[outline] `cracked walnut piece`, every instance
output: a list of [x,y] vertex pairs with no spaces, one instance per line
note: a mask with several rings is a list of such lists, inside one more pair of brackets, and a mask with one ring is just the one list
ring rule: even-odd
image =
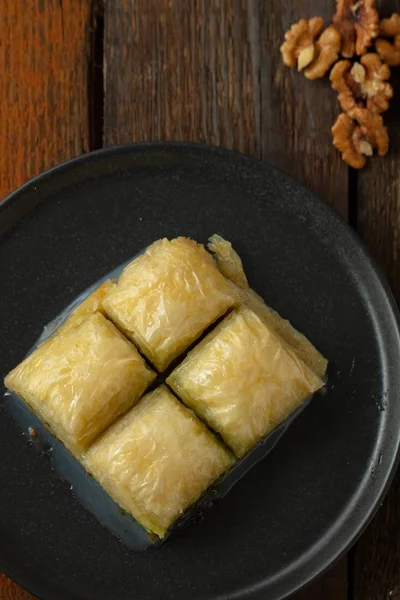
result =
[[322,17],[314,17],[308,21],[303,18],[297,23],[292,25],[290,29],[285,35],[285,40],[280,49],[283,59],[284,64],[289,67],[293,67],[297,65],[299,71],[308,66],[314,57],[314,46],[316,38],[322,30],[324,23]]
[[333,19],[333,23],[340,33],[342,40],[342,45],[341,54],[347,58],[351,58],[355,54],[362,56],[371,44],[373,39],[378,36],[379,28],[379,22],[377,10],[375,8],[375,0],[337,0],[337,9]]
[[380,24],[380,36],[391,38],[393,38],[393,44],[387,40],[380,37],[376,40],[376,49],[381,58],[390,66],[400,66],[400,15],[394,14],[388,19],[383,19]]
[[374,148],[377,149],[379,156],[383,156],[387,153],[389,145],[389,140],[387,131],[381,116],[376,114],[372,114],[366,109],[358,108],[354,110],[354,121],[348,114],[344,113],[340,114],[332,129],[333,139],[333,143],[335,147],[342,155],[342,159],[350,166],[357,169],[364,167],[367,157],[372,156]]
[[387,110],[389,106],[389,101],[393,95],[393,89],[388,80],[390,76],[390,70],[388,66],[382,63],[378,55],[373,53],[368,53],[362,57],[360,61],[353,64],[348,60],[339,61],[333,68],[330,75],[332,86],[338,93],[338,99],[342,110],[352,116],[355,108],[367,108],[371,113],[378,114]]
[[293,25],[290,30],[285,33],[285,40],[280,49],[282,54],[284,64],[289,67],[293,67],[297,65],[298,71],[305,69],[305,76],[309,79],[315,79],[323,76],[329,69],[332,64],[337,60],[341,44],[340,35],[334,27],[329,27],[317,38],[323,27],[323,19],[319,17],[314,17],[308,21],[304,19]]
[[305,71],[306,78],[310,80],[316,79],[324,76],[332,65],[337,61],[340,52],[341,40],[340,34],[335,27],[330,26],[323,32],[315,44],[315,54],[311,63]]

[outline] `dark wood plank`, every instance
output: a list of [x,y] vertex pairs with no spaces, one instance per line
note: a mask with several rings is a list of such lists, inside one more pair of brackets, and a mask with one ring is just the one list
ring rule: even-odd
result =
[[105,9],[105,91],[104,141],[106,145],[131,141],[171,139],[203,142],[231,147],[260,156],[260,91],[259,82],[260,60],[259,3],[240,0],[227,1],[217,0],[211,3],[206,0],[128,0],[117,5],[108,2]]
[[[317,14],[312,1],[252,0],[126,0],[121,4],[105,3],[105,94],[104,145],[133,141],[169,139],[198,141],[237,149],[268,160],[303,181],[329,202],[346,218],[348,214],[348,171],[332,147],[330,129],[338,110],[335,97],[327,81],[312,83],[283,67],[279,52],[285,29],[303,16]],[[298,599],[346,600],[347,596],[347,560],[343,559],[330,573],[308,588]],[[324,15],[328,17],[329,10],[320,2]]]
[[[282,65],[279,52],[285,29],[302,16],[315,14],[314,2],[304,0],[299,2],[271,0],[267,3],[256,0],[215,0],[212,4],[202,0],[186,2],[182,0],[127,0],[117,6],[107,2],[105,17],[105,41],[106,55],[104,140],[106,145],[137,140],[173,139],[202,141],[233,148],[261,156],[302,180],[328,201],[346,218],[348,213],[348,190],[347,169],[332,146],[330,128],[339,112],[335,95],[326,80],[312,83]],[[329,19],[330,9],[322,4],[318,13]]]
[[[0,96],[1,100],[0,121],[0,199],[28,179],[45,169],[72,156],[87,151],[89,142],[87,72],[90,29],[90,0],[26,0],[22,2],[0,2]],[[34,598],[0,573],[0,600],[28,600]]]
[[0,198],[39,172],[59,162],[88,150],[88,113],[87,72],[90,17],[90,0],[24,0],[24,2],[0,2],[0,96],[1,100],[0,121]]
[[[106,145],[136,140],[177,139],[201,141],[234,148],[261,156],[302,180],[330,202],[342,215],[347,216],[347,169],[332,146],[330,128],[339,111],[335,95],[327,81],[311,82],[283,66],[279,51],[285,29],[302,16],[315,14],[312,1],[295,2],[272,0],[267,3],[256,0],[217,0],[211,4],[202,0],[186,2],[182,0],[127,0],[117,7],[110,3],[106,4],[105,23],[105,40],[106,56],[104,140]],[[324,15],[328,21],[329,9],[323,8]]]
[[303,591],[295,595],[292,600],[347,600],[348,596],[348,567],[347,558],[341,560],[330,570],[324,575],[304,589]]
[[[395,89],[395,96],[390,110],[384,116],[387,123],[390,136],[390,152],[384,159],[374,158],[358,176],[358,205],[359,209],[358,230],[371,252],[386,275],[398,302],[400,301],[400,116],[399,104],[400,92],[400,69],[392,69],[392,79]],[[400,471],[396,477],[382,506],[377,515],[354,549],[354,583],[353,600],[400,600]],[[378,0],[377,5],[383,16],[389,16],[393,12],[400,12],[400,0]]]
[[337,103],[336,96],[326,78],[311,82],[293,69],[289,69],[283,65],[279,50],[285,31],[302,17],[323,16],[326,24],[330,23],[334,2],[316,2],[312,0],[283,1],[279,0],[271,0],[263,2],[262,35],[262,95],[262,155],[264,159],[278,166],[304,183],[333,206],[344,218],[348,218],[348,169],[332,145],[331,127],[340,111]]

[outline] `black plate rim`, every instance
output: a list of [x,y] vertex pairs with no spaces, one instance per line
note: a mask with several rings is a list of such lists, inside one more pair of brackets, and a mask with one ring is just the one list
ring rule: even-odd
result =
[[[361,239],[349,225],[344,218],[306,186],[277,167],[246,154],[233,150],[206,144],[170,140],[170,141],[138,142],[117,145],[103,148],[70,158],[43,171],[17,188],[0,201],[0,216],[25,193],[33,189],[44,180],[77,166],[81,163],[95,161],[99,158],[106,158],[110,155],[157,150],[162,151],[197,151],[213,155],[217,154],[222,158],[236,157],[236,160],[246,161],[263,165],[267,169],[281,173],[283,177],[290,181],[299,189],[303,189],[308,195],[330,219],[337,222],[338,226],[344,228],[361,253],[375,277],[387,302],[387,312],[396,328],[395,332],[400,352],[400,314],[392,292],[381,270]],[[285,582],[285,570],[280,581],[276,581],[276,587],[281,589],[280,600],[285,600],[311,583],[332,568],[348,551],[360,537],[373,519],[389,489],[400,461],[400,430],[396,442],[397,449],[385,470],[380,472],[379,478],[381,482],[379,493],[370,504],[370,509],[356,527],[352,524],[352,533],[339,545],[335,552],[322,552],[310,561],[309,559],[300,567],[302,571],[297,573],[296,582]],[[50,598],[42,585],[31,584],[32,577],[21,575],[20,570],[1,563],[0,570],[16,583],[41,600]],[[265,584],[259,583],[243,592],[241,591],[220,598],[220,600],[256,600],[265,590]],[[325,553],[329,555],[326,559]]]

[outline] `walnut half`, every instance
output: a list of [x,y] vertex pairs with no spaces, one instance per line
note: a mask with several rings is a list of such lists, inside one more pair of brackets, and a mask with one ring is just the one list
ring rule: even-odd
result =
[[315,44],[315,50],[313,59],[308,67],[305,71],[305,75],[307,79],[312,80],[322,77],[327,73],[329,69],[337,60],[340,52],[341,40],[340,34],[335,27],[330,26],[323,32]]
[[375,8],[375,0],[337,0],[337,9],[333,19],[333,23],[340,33],[342,40],[341,54],[347,58],[351,58],[355,54],[362,56],[371,44],[373,39],[378,36],[379,28],[379,21],[378,14]]
[[319,17],[314,17],[308,21],[304,19],[293,25],[289,31],[285,33],[285,40],[280,49],[282,54],[284,64],[290,67],[297,67],[298,71],[305,69],[305,76],[309,79],[315,79],[324,76],[333,63],[337,60],[339,53],[341,41],[339,32],[333,26],[329,27],[318,37],[323,27],[323,19]]
[[333,143],[336,148],[342,155],[343,160],[350,166],[356,169],[364,167],[367,157],[372,156],[374,149],[377,149],[379,156],[383,156],[387,153],[389,145],[389,140],[387,131],[381,116],[376,114],[372,114],[366,109],[355,108],[353,115],[354,119],[345,113],[340,114],[332,129],[333,137]]
[[[383,19],[380,24],[380,37],[375,41],[376,49],[381,58],[390,66],[400,66],[400,15],[394,14],[388,19]],[[381,38],[392,38],[393,42],[392,43],[387,40]]]
[[390,76],[390,70],[388,66],[382,63],[378,55],[373,53],[368,53],[361,58],[360,61],[353,64],[348,60],[339,61],[333,68],[330,75],[332,86],[338,93],[338,99],[342,110],[352,116],[355,108],[367,108],[371,113],[378,114],[387,110],[389,106],[389,101],[393,95],[393,89],[388,80]]
[[315,40],[323,28],[324,22],[321,17],[315,17],[309,20],[303,18],[297,23],[293,24],[290,29],[285,35],[285,40],[280,49],[283,59],[284,64],[289,67],[297,67],[299,71],[307,67],[314,58]]

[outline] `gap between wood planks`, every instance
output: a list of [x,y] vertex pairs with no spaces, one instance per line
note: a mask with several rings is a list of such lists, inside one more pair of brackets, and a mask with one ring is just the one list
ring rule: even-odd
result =
[[89,133],[89,147],[90,151],[96,150],[103,147],[104,106],[104,4],[103,0],[92,0],[91,8],[90,29],[88,76],[88,111]]
[[348,222],[353,229],[357,231],[358,225],[359,214],[358,195],[358,171],[352,168],[349,168],[348,179]]

